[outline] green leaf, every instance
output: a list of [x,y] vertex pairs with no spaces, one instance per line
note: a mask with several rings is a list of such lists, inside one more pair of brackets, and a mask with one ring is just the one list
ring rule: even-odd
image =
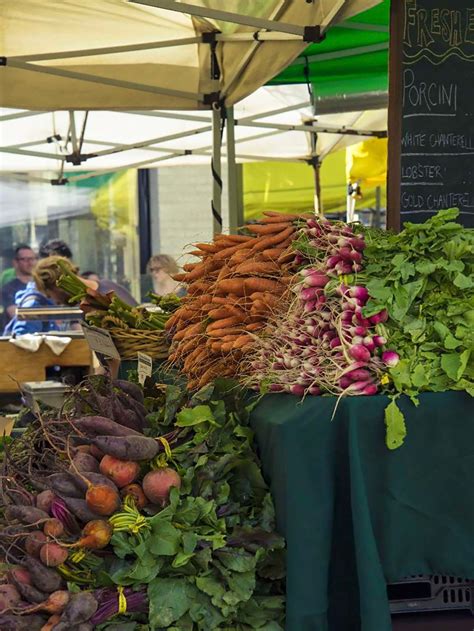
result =
[[415,387],[419,390],[425,386],[429,383],[427,375],[427,371],[425,366],[418,364],[415,368],[412,375],[412,382]]
[[177,415],[177,419],[175,425],[179,427],[190,427],[207,422],[213,425],[217,425],[210,407],[207,405],[199,405],[193,408],[186,408],[180,411]]
[[173,568],[179,568],[186,565],[194,555],[194,553],[193,552],[187,553],[183,551],[184,552],[178,552],[178,553],[173,560],[172,565]]
[[224,566],[228,569],[235,572],[248,572],[255,569],[256,563],[256,557],[253,555],[240,548],[226,548],[216,551],[215,555]]
[[456,339],[452,334],[448,334],[444,340],[444,345],[447,350],[453,350],[460,346],[462,342]]
[[453,283],[459,288],[462,289],[470,289],[470,288],[474,287],[474,282],[473,278],[467,276],[461,273],[458,273],[454,279]]
[[188,585],[186,579],[176,578],[157,578],[148,585],[149,615],[149,621],[152,628],[156,629],[169,626],[183,616],[188,611],[191,604],[188,597]]
[[446,374],[454,381],[456,382],[460,380],[466,368],[470,353],[469,349],[460,354],[456,353],[447,354],[443,354],[441,358],[441,365]]
[[148,547],[151,554],[157,556],[174,556],[179,550],[181,539],[181,532],[171,524],[164,520],[158,520],[153,523],[153,531],[148,540]]
[[406,429],[404,416],[396,404],[395,400],[392,400],[385,409],[386,441],[386,446],[391,450],[397,449],[403,444],[406,434]]

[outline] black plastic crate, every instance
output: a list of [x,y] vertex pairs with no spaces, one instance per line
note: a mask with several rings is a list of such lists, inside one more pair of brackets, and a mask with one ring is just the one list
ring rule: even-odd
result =
[[392,614],[415,612],[421,612],[455,610],[469,610],[474,616],[474,581],[456,577],[439,575],[417,575],[388,585],[387,590],[390,606],[390,610]]

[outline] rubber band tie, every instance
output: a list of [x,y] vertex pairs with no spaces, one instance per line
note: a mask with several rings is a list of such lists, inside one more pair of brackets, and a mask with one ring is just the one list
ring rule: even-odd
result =
[[126,597],[124,593],[124,588],[123,586],[119,586],[117,587],[118,595],[118,615],[122,615],[126,614],[127,610],[127,601]]

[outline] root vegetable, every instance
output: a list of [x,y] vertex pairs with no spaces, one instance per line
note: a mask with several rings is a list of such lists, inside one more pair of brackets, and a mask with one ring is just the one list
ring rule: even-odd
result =
[[36,507],[44,512],[49,514],[52,503],[55,497],[54,492],[50,490],[46,490],[39,493],[36,497]]
[[16,520],[26,525],[38,524],[50,518],[49,515],[40,509],[29,506],[10,506],[5,510],[5,515],[8,521]]
[[34,586],[43,591],[50,593],[54,592],[60,589],[62,584],[62,580],[58,573],[54,570],[46,567],[38,560],[31,556],[27,556],[25,559],[27,569],[28,569],[31,575],[32,582]]
[[75,477],[72,473],[65,472],[63,473],[58,473],[48,476],[47,481],[52,487],[55,492],[62,497],[78,498],[83,498],[84,494],[81,489],[77,484]]
[[88,508],[95,513],[101,516],[110,516],[120,508],[121,503],[119,494],[109,486],[105,485],[90,485],[87,491],[85,499]]
[[6,615],[0,615],[0,629],[3,631],[41,631],[44,624],[44,619],[38,615]]
[[60,622],[53,631],[69,631],[71,626],[86,622],[94,615],[98,607],[98,603],[94,596],[89,592],[84,591],[72,595],[63,612]]
[[143,478],[143,490],[146,496],[152,503],[159,504],[164,504],[168,499],[172,487],[180,488],[181,484],[181,479],[178,473],[174,470],[168,467],[152,471],[151,471]]
[[14,583],[20,593],[22,598],[30,603],[35,604],[42,603],[47,599],[47,595],[43,592],[35,587],[31,585],[20,583],[18,584]]
[[27,585],[31,585],[31,578],[30,574],[27,569],[20,566],[11,569],[8,573],[8,579],[17,587],[18,583]]
[[68,556],[68,552],[62,547],[58,543],[51,542],[43,545],[40,552],[40,558],[43,563],[48,567],[56,567],[60,565],[65,562]]
[[99,463],[91,454],[87,453],[79,452],[74,457],[71,466],[70,471],[75,472],[87,472],[85,471],[99,472]]
[[70,595],[68,591],[62,590],[57,590],[49,595],[46,601],[35,606],[27,610],[30,613],[41,612],[45,612],[51,614],[60,614],[64,610],[70,599]]
[[59,622],[61,617],[60,614],[53,614],[48,620],[46,624],[41,628],[41,631],[52,631]]
[[121,489],[120,493],[123,498],[125,498],[130,495],[133,499],[137,508],[140,509],[147,505],[148,501],[140,485],[136,484],[129,484]]
[[62,498],[64,502],[69,509],[81,522],[86,523],[92,520],[98,519],[100,516],[96,513],[89,509],[85,500],[82,499],[71,498],[64,496]]
[[25,549],[27,553],[35,557],[39,558],[40,551],[42,546],[46,543],[47,537],[42,531],[33,531],[26,537],[25,542]]
[[87,523],[83,529],[81,538],[75,543],[69,546],[72,547],[82,547],[94,550],[102,549],[108,545],[113,533],[113,528],[109,522],[104,520],[93,520]]
[[4,584],[0,586],[0,613],[2,613],[12,609],[22,600],[20,594],[15,586],[10,584]]
[[64,525],[60,520],[55,518],[51,518],[44,524],[43,531],[46,536],[56,538],[61,537],[64,533]]
[[126,438],[119,438],[111,436],[101,436],[93,439],[93,443],[106,454],[113,456],[122,460],[130,460],[134,461],[149,460],[153,459],[157,454],[159,450],[158,444],[154,439],[143,436],[130,436]]
[[112,385],[119,388],[140,403],[143,403],[144,399],[143,389],[137,384],[124,380],[114,380]]
[[84,472],[83,477],[76,475],[77,480],[77,484],[83,491],[83,496],[91,483],[95,485],[102,485],[109,486],[112,490],[118,491],[116,484],[110,479],[104,475],[100,473],[90,472]]
[[105,455],[100,462],[100,470],[103,475],[109,478],[120,488],[121,488],[130,484],[137,478],[140,472],[140,467],[138,463],[133,461],[126,461],[115,458],[109,455]]
[[90,416],[76,419],[72,422],[73,426],[88,436],[95,435],[127,436],[134,435],[140,435],[140,432],[120,424],[118,422],[102,416]]

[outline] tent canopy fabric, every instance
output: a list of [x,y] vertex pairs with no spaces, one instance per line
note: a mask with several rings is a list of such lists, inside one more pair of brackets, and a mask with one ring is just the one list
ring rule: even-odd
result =
[[286,68],[270,81],[272,85],[292,84],[312,82],[316,97],[324,97],[365,92],[384,91],[388,89],[388,60],[390,0],[383,0],[382,3],[350,19],[344,24],[339,23],[327,31],[325,40],[318,44],[310,45]]
[[[0,110],[0,172],[46,171],[56,177],[64,169],[72,179],[86,177],[82,172],[125,168],[152,167],[160,165],[209,164],[212,142],[210,112],[199,112],[198,116],[191,115],[191,120],[176,118],[181,112],[90,112],[87,118],[82,154],[99,154],[74,167],[64,159],[72,146],[64,147],[70,128],[70,117],[68,112],[43,113],[19,118],[7,118],[23,112],[9,109]],[[304,131],[291,131],[291,126],[301,126],[305,120],[313,117],[306,86],[289,86],[274,86],[261,88],[235,106],[235,119],[242,122],[235,127],[237,161],[242,162],[263,160],[304,161],[311,157],[310,134]],[[341,129],[345,126],[359,130],[386,131],[386,109],[362,112],[351,112],[318,117],[316,125],[326,128]],[[317,133],[316,153],[323,159],[330,153],[361,140],[360,136],[331,133]],[[75,113],[75,123],[79,134],[84,122],[84,112]],[[296,108],[276,114],[272,112],[292,107]],[[225,136],[222,156],[226,158]],[[189,156],[189,151],[197,151]]]
[[[219,91],[228,106],[250,94],[281,71],[306,48],[306,44],[301,37],[278,41],[257,41],[252,37],[255,27],[215,21],[157,7],[167,3],[175,8],[181,4],[170,0],[103,0],[99,3],[94,0],[0,0],[0,34],[1,54],[8,60],[0,69],[0,106],[36,110],[210,109],[206,96]],[[309,3],[299,0],[227,0],[225,11],[272,21],[277,32],[280,23],[299,27],[319,25],[324,29],[334,22],[347,19],[366,8],[377,4],[381,0],[321,0]],[[220,79],[211,78],[211,46],[201,40],[202,33],[217,31],[226,37],[251,35],[247,40],[218,41],[215,51],[220,71]],[[195,0],[191,4],[202,9],[222,9],[222,0]],[[157,46],[171,40],[182,45]]]

